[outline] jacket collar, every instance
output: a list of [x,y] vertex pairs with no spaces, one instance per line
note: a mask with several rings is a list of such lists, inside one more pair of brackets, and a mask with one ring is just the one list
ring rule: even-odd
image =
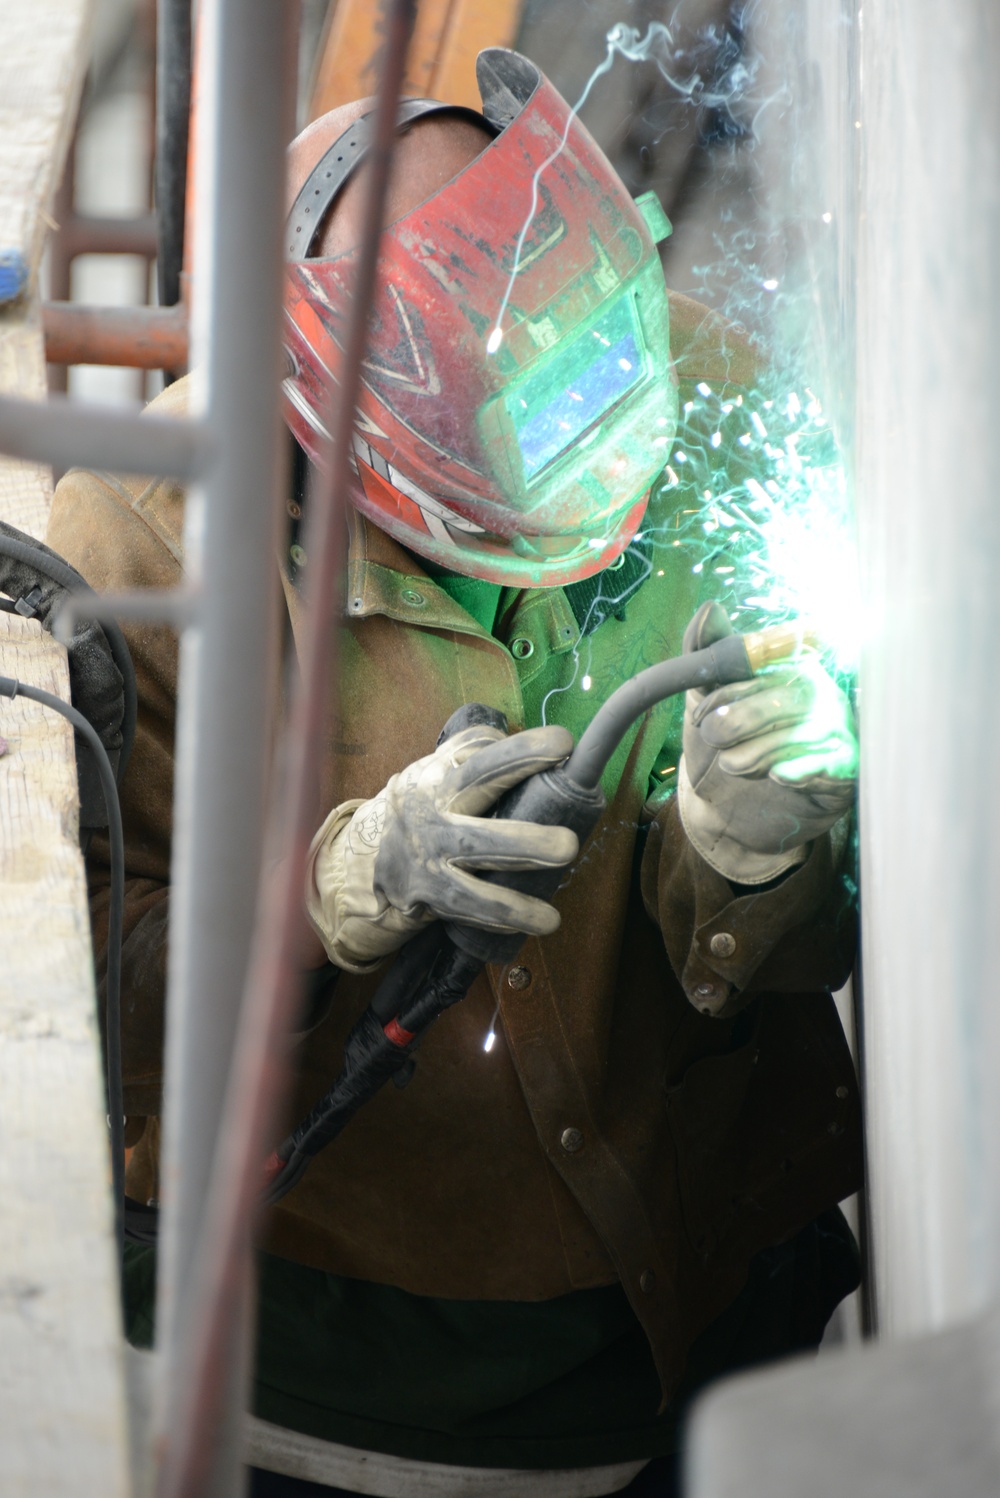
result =
[[[446,629],[487,639],[494,639],[422,569],[414,556],[354,508],[348,507],[348,585],[346,612],[349,618],[360,619],[379,614],[414,626]],[[502,597],[498,618],[507,613],[511,620],[507,633],[511,638],[528,639],[551,655],[573,647],[579,638],[579,628],[562,588],[530,590],[507,590]]]

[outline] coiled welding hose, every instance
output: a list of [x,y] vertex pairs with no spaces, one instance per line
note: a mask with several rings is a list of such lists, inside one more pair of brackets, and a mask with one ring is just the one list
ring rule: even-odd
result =
[[[121,735],[120,749],[111,748],[116,779],[120,785],[133,745],[137,718],[137,694],[134,670],[126,640],[117,622],[79,621],[68,644],[72,697],[89,721],[100,720],[101,741]],[[0,608],[29,618],[36,617],[49,632],[68,595],[97,596],[85,579],[51,548],[0,520],[0,592],[10,595],[10,603],[0,599]],[[109,702],[117,693],[122,698],[118,722],[105,723]],[[39,578],[53,585],[47,589],[38,585]],[[109,680],[109,673],[118,673],[114,680]]]
[[[312,1158],[341,1132],[359,1108],[390,1079],[405,1087],[415,1066],[414,1053],[424,1032],[445,1009],[462,999],[486,962],[511,962],[524,942],[523,934],[497,934],[452,922],[435,922],[406,944],[345,1043],[343,1068],[327,1095],[269,1157],[264,1170],[264,1198],[271,1203],[278,1201],[300,1180]],[[795,625],[784,625],[745,635],[733,634],[706,648],[657,664],[631,678],[602,705],[563,766],[538,773],[505,794],[493,811],[497,817],[572,828],[583,844],[607,806],[599,779],[630,724],[658,702],[691,689],[707,690],[751,678],[766,665],[794,656],[808,640]],[[565,876],[563,868],[526,872],[489,872],[480,877],[549,900]],[[479,704],[469,704],[449,718],[439,742],[475,722],[494,721],[507,730],[502,715]]]
[[[73,707],[49,692],[0,675],[0,696],[31,699],[66,718],[91,754],[98,781],[97,796],[102,801],[107,822],[102,822],[93,799],[85,757],[77,755],[81,794],[81,819],[90,828],[107,825],[110,851],[110,887],[106,990],[106,1082],[116,1235],[120,1256],[124,1239],[124,1119],[121,1053],[121,1011],[120,984],[124,897],[124,845],[118,791],[134,741],[137,716],[137,692],[131,657],[120,627],[113,622],[84,621],[77,625],[68,647]],[[0,601],[0,609],[34,618],[49,630],[69,594],[94,594],[82,576],[54,551],[6,523],[0,521],[0,590],[10,596]]]

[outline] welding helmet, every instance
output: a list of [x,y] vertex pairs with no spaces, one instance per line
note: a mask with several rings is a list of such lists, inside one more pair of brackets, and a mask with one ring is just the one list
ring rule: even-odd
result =
[[[446,569],[514,587],[564,585],[592,575],[619,557],[641,524],[652,479],[663,468],[676,427],[677,397],[669,360],[668,303],[656,244],[670,227],[653,194],[635,202],[569,106],[533,62],[499,47],[481,52],[476,65],[483,115],[426,100],[407,100],[400,108],[400,126],[434,111],[469,116],[495,138],[469,165],[384,232],[356,417],[350,501],[403,546]],[[358,252],[310,259],[324,215],[366,150],[374,119],[369,114],[344,132],[309,174],[290,212],[286,233],[285,412],[294,435],[313,461],[326,462],[329,390],[337,382]]]

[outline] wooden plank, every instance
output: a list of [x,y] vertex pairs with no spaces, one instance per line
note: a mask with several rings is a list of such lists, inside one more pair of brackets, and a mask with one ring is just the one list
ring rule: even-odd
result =
[[0,254],[20,254],[33,284],[47,228],[44,217],[61,176],[66,148],[72,131],[84,70],[81,63],[83,41],[89,34],[92,0],[0,0]]
[[[83,866],[76,844],[77,801],[71,729],[57,713],[26,700],[0,699],[0,732],[6,744],[0,762],[0,940],[4,956],[0,986],[0,1303],[0,1461],[4,1498],[81,1498],[85,1493],[120,1498],[128,1491],[121,1335],[112,1240],[109,1170]],[[0,618],[0,671],[69,698],[65,651],[34,622],[4,613]]]
[[[37,308],[33,305],[0,313],[0,392],[43,399],[46,393],[46,371],[43,340],[37,317]],[[49,467],[26,463],[0,455],[0,518],[37,538],[44,538],[52,494],[52,476]]]
[[[122,1498],[129,1492],[122,1339],[112,1227],[107,1136],[84,872],[77,842],[77,795],[72,731],[59,714],[19,697],[0,700],[0,1046],[0,1467],[3,1498],[79,1498],[83,1493]],[[35,286],[51,196],[61,174],[86,64],[91,0],[0,0],[0,271],[21,265],[23,293],[0,310],[0,391],[44,400],[47,381]],[[0,672],[69,697],[65,651],[35,623],[3,612],[0,616]],[[39,538],[44,535],[51,496],[49,469],[0,457],[0,517]]]

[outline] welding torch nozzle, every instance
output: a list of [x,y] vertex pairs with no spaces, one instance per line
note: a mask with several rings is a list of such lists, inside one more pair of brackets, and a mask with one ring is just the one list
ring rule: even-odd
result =
[[805,650],[818,650],[820,644],[818,636],[814,630],[800,621],[793,620],[757,631],[747,633],[742,636],[750,666],[755,675],[770,665],[793,659]]

